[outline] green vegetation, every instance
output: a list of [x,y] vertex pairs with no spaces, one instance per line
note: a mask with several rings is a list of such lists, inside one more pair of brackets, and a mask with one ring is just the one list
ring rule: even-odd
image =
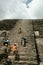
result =
[[17,22],[19,21],[15,19],[16,20],[11,20],[13,19],[9,20],[6,20],[0,21],[0,30],[11,30],[14,26],[16,23]]

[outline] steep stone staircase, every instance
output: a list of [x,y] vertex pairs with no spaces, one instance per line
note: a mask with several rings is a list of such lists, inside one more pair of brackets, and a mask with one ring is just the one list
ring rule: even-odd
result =
[[[37,64],[36,51],[34,43],[34,38],[32,36],[33,31],[31,21],[30,22],[27,20],[19,20],[19,22],[17,22],[17,24],[15,26],[10,32],[9,39],[11,40],[10,44],[11,42],[11,46],[15,43],[17,43],[18,50],[20,57],[20,61],[14,61],[14,64],[17,65],[37,65]],[[21,46],[21,38],[24,37],[27,39],[26,47]],[[22,33],[20,35],[18,32],[20,27],[21,27]]]

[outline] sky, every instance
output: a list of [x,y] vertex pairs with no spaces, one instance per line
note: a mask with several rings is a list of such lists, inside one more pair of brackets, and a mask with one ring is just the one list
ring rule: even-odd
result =
[[33,0],[27,5],[29,6],[28,9],[26,3],[25,5],[26,0],[0,0],[0,20],[7,19],[43,19],[43,0]]

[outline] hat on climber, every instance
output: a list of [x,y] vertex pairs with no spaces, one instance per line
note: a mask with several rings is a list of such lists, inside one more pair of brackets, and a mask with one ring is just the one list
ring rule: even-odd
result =
[[16,43],[13,44],[16,45]]

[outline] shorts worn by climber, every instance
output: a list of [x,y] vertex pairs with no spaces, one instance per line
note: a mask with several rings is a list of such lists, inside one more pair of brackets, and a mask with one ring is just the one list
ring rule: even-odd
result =
[[17,48],[16,43],[15,43],[12,49],[14,53],[15,54],[16,54]]

